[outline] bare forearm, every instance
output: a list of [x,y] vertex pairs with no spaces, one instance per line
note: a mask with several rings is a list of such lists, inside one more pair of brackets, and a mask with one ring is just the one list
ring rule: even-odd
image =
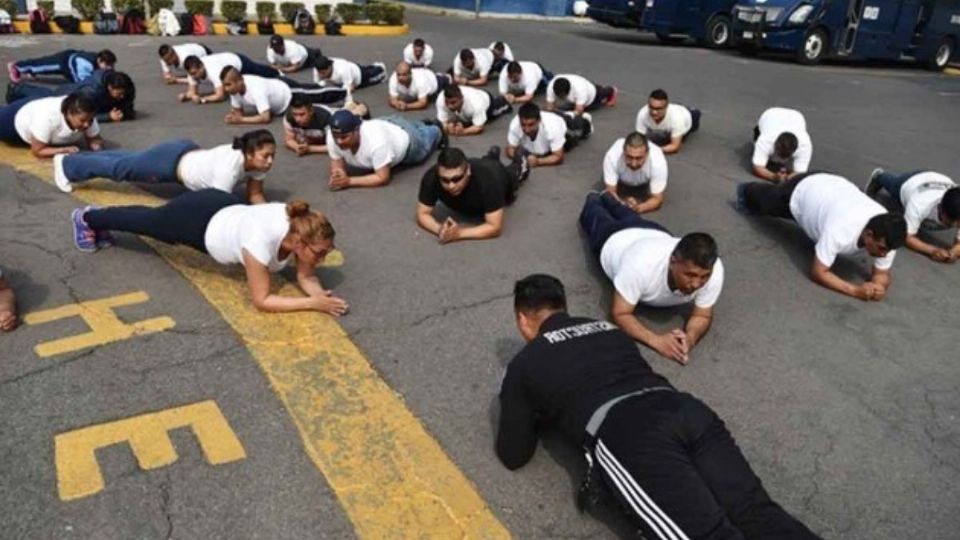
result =
[[563,153],[553,153],[546,156],[537,156],[531,166],[549,166],[561,164],[563,161],[564,157]]
[[712,323],[712,317],[692,315],[687,322],[685,330],[689,347],[691,349],[699,342],[709,329]]
[[320,281],[316,276],[311,274],[312,275],[298,275],[297,281],[300,288],[307,296],[318,296],[324,294],[325,291]]
[[627,314],[613,314],[614,323],[618,325],[625,333],[635,340],[640,342],[654,349],[654,341],[657,336],[654,332],[647,328],[632,314]]
[[438,235],[441,229],[441,224],[430,214],[417,213],[417,217],[418,225],[425,230],[435,235]]
[[932,256],[937,251],[937,247],[923,241],[917,235],[907,235],[905,244],[909,249],[928,256]]
[[255,307],[261,311],[270,312],[284,312],[305,311],[314,310],[314,305],[313,300],[309,297],[287,297],[274,294],[270,294],[258,302],[255,302]]
[[811,275],[813,281],[827,288],[852,297],[859,298],[858,294],[859,287],[841,278],[829,270],[825,272]]
[[376,173],[369,174],[358,176],[351,176],[349,185],[352,187],[377,187],[385,185],[390,181],[390,176],[384,177]]
[[643,213],[655,211],[661,207],[663,202],[663,197],[658,195],[653,195],[642,202],[635,207],[634,210],[639,213]]
[[499,236],[502,231],[502,227],[487,223],[486,223],[472,227],[464,228],[460,230],[458,239],[463,240],[477,240],[495,238]]
[[471,125],[471,126],[463,128],[459,135],[473,135],[482,133],[484,130],[484,125]]

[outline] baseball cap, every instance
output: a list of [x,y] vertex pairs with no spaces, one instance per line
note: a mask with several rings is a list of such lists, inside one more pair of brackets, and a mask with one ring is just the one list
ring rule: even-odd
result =
[[278,34],[273,34],[269,40],[269,44],[271,48],[282,45],[284,42],[284,37]]
[[363,121],[360,118],[347,110],[337,110],[332,116],[329,122],[329,126],[333,134],[343,134],[352,132],[358,129]]

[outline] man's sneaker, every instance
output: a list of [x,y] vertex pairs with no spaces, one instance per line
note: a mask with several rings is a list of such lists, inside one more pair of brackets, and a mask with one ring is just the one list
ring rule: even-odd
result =
[[606,107],[614,107],[616,104],[619,92],[618,88],[614,86],[610,88],[612,88],[612,92],[610,97],[605,104]]
[[736,188],[736,197],[735,208],[737,212],[745,215],[749,215],[752,213],[747,206],[746,199],[745,189],[748,184],[744,182],[745,183],[739,183]]
[[16,66],[14,62],[8,62],[7,66],[9,78],[11,82],[16,83],[20,81],[21,77],[19,70]]
[[873,197],[877,195],[882,188],[882,187],[878,180],[879,176],[884,173],[884,169],[880,168],[875,168],[872,172],[870,176],[869,180],[864,190],[867,195]]
[[91,253],[97,251],[96,232],[84,221],[84,215],[92,207],[88,207],[81,209],[74,209],[71,214],[71,218],[73,229],[73,234],[75,246],[81,251]]
[[582,138],[585,139],[591,136],[593,132],[594,128],[593,129],[592,115],[587,112],[582,113],[582,117],[585,122],[585,129]]
[[73,188],[64,171],[63,164],[66,154],[58,154],[53,157],[54,180],[58,188],[65,193],[69,193],[72,192]]
[[527,157],[529,153],[526,149],[519,145],[515,150],[513,160],[511,161],[519,167],[519,172],[518,176],[521,183],[525,182],[530,173],[530,166]]
[[489,148],[487,153],[486,153],[485,157],[491,159],[498,161],[500,160],[501,153],[501,149],[498,145],[494,145]]

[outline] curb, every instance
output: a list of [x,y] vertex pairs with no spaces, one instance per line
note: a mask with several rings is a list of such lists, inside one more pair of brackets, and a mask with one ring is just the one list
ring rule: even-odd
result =
[[[408,24],[398,25],[351,25],[343,24],[340,31],[346,36],[398,36],[410,33]],[[285,36],[295,35],[292,25],[287,23],[274,23],[274,33]],[[212,35],[230,35],[227,30],[226,23],[215,21],[212,25]],[[12,23],[20,34],[31,34],[29,21],[17,20]],[[80,24],[80,35],[95,35],[93,22],[83,20]],[[248,35],[259,35],[256,22],[247,23]],[[52,21],[50,21],[51,32],[55,34],[63,34],[62,29]],[[325,35],[323,25],[318,24],[315,31],[315,35]],[[112,34],[116,35],[126,35],[124,34]]]

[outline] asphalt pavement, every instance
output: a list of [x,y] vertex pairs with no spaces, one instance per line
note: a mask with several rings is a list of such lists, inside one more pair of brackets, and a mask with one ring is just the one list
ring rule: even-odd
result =
[[[413,221],[421,167],[399,173],[386,188],[329,192],[326,157],[299,158],[282,148],[266,184],[269,199],[303,197],[330,214],[345,261],[334,287],[352,306],[340,323],[383,378],[404,400],[516,538],[630,538],[631,526],[615,507],[600,508],[596,517],[578,514],[572,496],[582,468],[578,451],[549,435],[531,463],[516,473],[505,470],[493,454],[495,398],[502,369],[523,344],[513,324],[511,293],[514,281],[532,272],[550,272],[565,281],[573,314],[605,317],[611,289],[589,254],[575,221],[586,192],[599,186],[601,160],[610,143],[632,130],[637,112],[653,88],[666,88],[673,101],[703,110],[700,130],[671,158],[666,203],[652,217],[677,234],[700,230],[716,236],[728,275],[713,327],[684,368],[643,349],[653,368],[716,409],[774,498],[825,538],[950,538],[956,535],[960,436],[957,353],[952,334],[960,322],[952,296],[960,283],[957,270],[903,250],[895,262],[892,287],[884,303],[869,304],[835,294],[807,280],[812,245],[794,225],[742,217],[731,208],[736,182],[747,180],[751,130],[763,109],[782,105],[804,111],[814,145],[813,168],[839,173],[861,185],[875,166],[902,171],[930,168],[960,179],[960,79],[899,65],[828,65],[806,68],[778,58],[744,58],[733,52],[658,45],[652,36],[601,27],[527,21],[474,20],[413,13],[409,37],[304,39],[332,56],[392,65],[406,42],[418,35],[433,45],[443,70],[461,47],[508,41],[519,58],[539,61],[552,72],[576,72],[621,89],[617,107],[594,113],[596,132],[558,167],[535,170],[506,216],[506,230],[497,240],[441,246]],[[46,359],[34,353],[35,344],[85,330],[77,319],[24,327],[0,339],[0,501],[3,538],[344,538],[354,534],[349,519],[308,457],[284,408],[236,336],[192,286],[145,245],[133,239],[91,257],[72,248],[67,216],[77,202],[24,173],[0,172],[0,264],[18,290],[23,313],[143,290],[151,299],[119,310],[127,322],[168,315],[177,325],[170,330]],[[98,453],[107,487],[95,496],[64,502],[57,495],[52,436],[65,430],[213,398],[246,450],[246,459],[212,468],[187,432],[173,432],[180,458],[175,466],[141,473],[128,449],[114,446]],[[176,104],[176,89],[161,82],[155,49],[162,41],[181,42],[189,38],[18,36],[0,39],[0,63],[66,48],[113,48],[136,83],[140,120],[103,127],[109,144],[136,149],[173,137],[191,137],[203,146],[221,145],[243,129],[222,123],[227,105]],[[194,37],[215,50],[233,50],[262,59],[266,37]],[[484,135],[452,141],[473,156],[493,145],[505,145],[509,117],[491,123]],[[387,113],[385,84],[356,93],[378,115]],[[681,323],[680,313],[642,310],[640,315],[658,329]],[[840,275],[858,278],[867,271],[863,260],[840,264]],[[269,127],[279,137],[280,121]]]

